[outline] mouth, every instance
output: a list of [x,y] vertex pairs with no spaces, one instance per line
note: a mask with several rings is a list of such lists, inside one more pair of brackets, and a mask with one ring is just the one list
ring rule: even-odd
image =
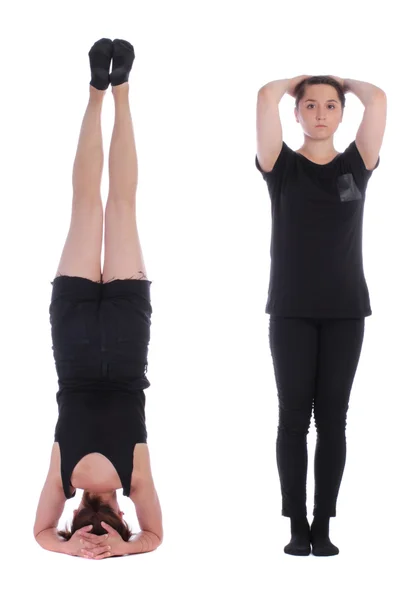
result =
[[316,128],[319,127],[326,127],[328,126],[322,125],[317,125]]

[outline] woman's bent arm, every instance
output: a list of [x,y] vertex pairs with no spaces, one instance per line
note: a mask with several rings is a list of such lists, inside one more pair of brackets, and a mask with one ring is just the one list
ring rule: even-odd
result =
[[158,496],[152,479],[147,478],[147,480],[138,480],[131,491],[130,498],[134,503],[138,520],[141,530],[129,543],[129,553],[149,552],[155,549],[162,543],[163,537],[162,513]]
[[257,117],[256,121],[257,129],[257,156],[262,169],[267,172],[271,171],[278,157],[282,147],[282,128],[278,106],[279,102],[287,91],[289,83],[288,79],[269,82],[259,90],[257,100]]
[[50,551],[67,554],[66,540],[61,537],[57,535],[57,528],[53,528],[45,529],[36,535],[35,538],[39,545],[43,548]]
[[356,135],[356,144],[361,155],[365,165],[368,170],[373,170],[377,162],[382,144],[386,126],[387,106],[387,98],[385,92],[380,88],[370,83],[349,79],[344,79],[345,90],[354,93],[364,105],[364,114]]

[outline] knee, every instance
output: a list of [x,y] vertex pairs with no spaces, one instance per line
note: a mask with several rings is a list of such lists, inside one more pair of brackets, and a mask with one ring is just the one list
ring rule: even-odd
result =
[[299,408],[293,409],[286,409],[280,406],[279,415],[278,433],[282,431],[288,434],[295,435],[307,435],[309,430],[311,415],[311,410]]
[[131,211],[136,208],[136,191],[123,191],[115,190],[111,188],[109,192],[106,205],[106,209],[115,211],[122,211],[127,209]]
[[78,189],[76,186],[73,191],[72,204],[73,212],[75,208],[81,207],[84,213],[87,211],[98,212],[103,213],[103,207],[100,193],[99,193],[94,190]]
[[314,409],[314,416],[315,426],[318,434],[325,435],[339,435],[344,434],[346,427],[346,417],[347,415],[346,410],[339,412],[335,410],[329,412],[325,411],[319,412]]

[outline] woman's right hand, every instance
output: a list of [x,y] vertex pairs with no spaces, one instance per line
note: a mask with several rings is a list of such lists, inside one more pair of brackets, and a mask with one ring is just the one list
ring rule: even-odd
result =
[[288,80],[288,84],[287,91],[288,94],[295,98],[295,89],[296,87],[301,81],[310,77],[310,75],[302,75],[295,77]]
[[100,536],[95,535],[93,539],[86,540],[82,535],[91,529],[92,525],[88,525],[77,530],[67,542],[65,542],[65,553],[74,556],[96,559],[99,558],[104,558],[108,556],[108,547],[106,541],[109,535],[105,534]]

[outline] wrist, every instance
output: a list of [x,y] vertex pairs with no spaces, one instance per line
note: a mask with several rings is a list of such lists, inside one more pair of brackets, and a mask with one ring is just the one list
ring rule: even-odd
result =
[[72,555],[71,548],[68,540],[65,540],[61,543],[60,548],[61,548],[59,551],[67,555]]
[[131,541],[126,541],[128,542],[124,542],[124,544],[122,548],[122,555],[127,555],[136,553],[132,550],[134,550],[131,545]]

